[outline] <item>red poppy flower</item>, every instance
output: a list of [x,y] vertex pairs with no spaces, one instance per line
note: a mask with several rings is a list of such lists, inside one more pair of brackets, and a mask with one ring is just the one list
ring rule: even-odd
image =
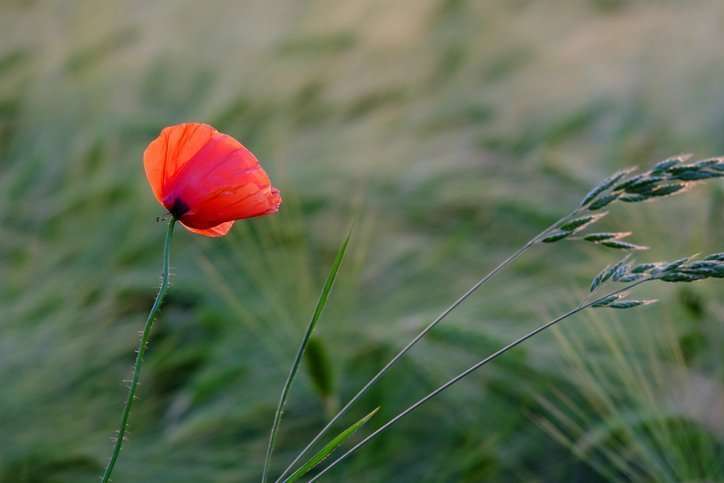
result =
[[158,137],[149,144],[144,153],[144,166],[147,178],[157,200],[190,231],[215,238],[227,234],[235,220],[277,213],[282,200],[279,191],[272,186],[268,176],[252,153],[231,136],[221,133],[209,125],[198,123],[186,123],[165,128]]

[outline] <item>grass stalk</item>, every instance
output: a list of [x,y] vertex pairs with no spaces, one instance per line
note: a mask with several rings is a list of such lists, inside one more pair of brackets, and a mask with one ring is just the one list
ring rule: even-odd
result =
[[372,386],[434,327],[441,322],[454,310],[464,302],[483,285],[510,264],[516,260],[531,248],[545,238],[557,227],[578,215],[581,210],[577,209],[557,221],[532,238],[516,251],[500,263],[492,270],[480,279],[425,327],[409,342],[360,389],[329,421],[295,457],[289,464],[278,478],[275,483],[283,481],[295,465],[334,424],[337,420],[343,416],[355,402],[361,398]]
[[610,297],[624,292],[654,278],[646,278],[617,289],[587,302],[582,303],[565,313],[527,333],[488,356],[452,378],[399,413],[332,462],[308,482],[310,483],[317,480],[337,465],[364,446],[374,438],[391,427],[401,419],[478,369],[543,331],[576,314]]

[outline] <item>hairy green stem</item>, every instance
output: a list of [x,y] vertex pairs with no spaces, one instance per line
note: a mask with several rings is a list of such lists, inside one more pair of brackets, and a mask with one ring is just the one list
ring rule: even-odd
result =
[[631,289],[645,282],[652,280],[651,278],[646,278],[610,292],[604,295],[580,304],[567,312],[527,333],[478,362],[449,380],[427,395],[420,399],[388,421],[326,467],[314,477],[307,482],[310,483],[317,480],[338,464],[344,460],[370,441],[393,425],[402,418],[478,369],[539,333],[609,297]]
[[120,453],[128,423],[129,415],[135,396],[139,380],[144,355],[150,336],[153,323],[165,296],[169,282],[169,274],[171,242],[176,219],[172,217],[168,224],[164,244],[161,284],[158,293],[146,319],[142,335],[138,347],[127,399],[122,414],[120,426],[111,457],[102,476],[102,483],[108,483]]
[[296,456],[277,479],[274,483],[279,483],[287,476],[294,466],[312,447],[355,402],[364,394],[401,358],[431,330],[442,321],[455,309],[465,301],[483,285],[510,264],[521,256],[529,249],[535,245],[556,227],[578,214],[580,210],[575,210],[560,219],[532,238],[524,245],[500,263],[492,270],[480,279],[454,302],[425,327],[364,385],[330,420]]

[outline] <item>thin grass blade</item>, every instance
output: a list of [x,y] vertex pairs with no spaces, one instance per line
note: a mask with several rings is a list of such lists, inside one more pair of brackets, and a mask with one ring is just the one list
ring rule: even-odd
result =
[[334,438],[289,477],[288,483],[294,482],[306,474],[322,462],[339,446],[343,443],[365,424],[380,410],[379,406],[339,434]]
[[313,314],[297,352],[286,381],[283,387],[275,414],[266,453],[262,478],[262,483],[266,481],[273,452],[276,438],[286,402],[291,385],[298,371],[301,361],[314,329],[326,306],[334,284],[337,275],[345,256],[351,235],[351,232],[349,232],[338,250],[335,258],[325,282]]

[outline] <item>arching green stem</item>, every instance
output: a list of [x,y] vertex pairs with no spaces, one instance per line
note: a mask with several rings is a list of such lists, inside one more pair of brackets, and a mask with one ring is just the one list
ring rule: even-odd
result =
[[319,439],[327,433],[338,419],[342,417],[351,407],[357,401],[393,366],[438,324],[444,320],[447,316],[476,292],[479,288],[537,244],[557,227],[563,223],[578,215],[580,210],[576,209],[551,225],[535,236],[480,279],[425,327],[392,358],[343,406],[293,459],[274,483],[278,483],[286,481],[285,477],[292,472],[294,466],[314,445]]
[[401,419],[469,375],[485,365],[531,338],[566,319],[573,316],[610,297],[632,289],[654,279],[650,277],[643,279],[595,298],[586,302],[582,302],[574,308],[529,332],[491,354],[449,380],[392,418],[331,463],[306,483],[311,483],[316,481],[338,464],[350,456],[370,441],[396,423]]
[[140,341],[138,347],[132,377],[126,402],[122,414],[120,426],[111,457],[102,476],[102,483],[107,483],[110,479],[111,475],[120,453],[128,423],[130,411],[134,400],[139,379],[144,355],[150,336],[154,320],[159,310],[165,296],[169,282],[169,270],[170,262],[171,242],[176,221],[175,217],[171,219],[168,224],[164,244],[163,259],[161,279],[161,285],[154,302],[148,314]]

